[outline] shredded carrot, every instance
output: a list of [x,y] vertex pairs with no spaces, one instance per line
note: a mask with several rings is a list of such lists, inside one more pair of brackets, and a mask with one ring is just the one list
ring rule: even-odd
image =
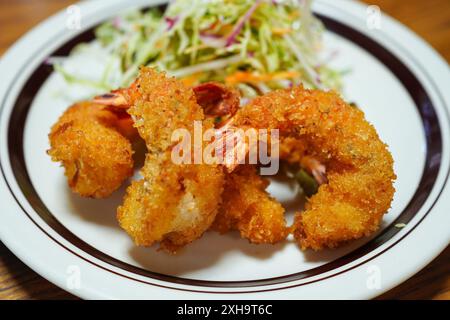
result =
[[290,18],[293,19],[300,17],[300,12],[296,10],[294,11],[292,11],[289,15]]
[[272,33],[275,35],[283,35],[288,34],[292,32],[292,29],[290,28],[281,28],[273,27],[272,29]]
[[298,72],[294,71],[287,71],[279,72],[268,74],[259,74],[248,72],[238,71],[233,74],[225,78],[225,82],[230,85],[241,83],[251,83],[266,82],[274,80],[292,79],[300,76]]
[[194,73],[194,74],[187,76],[181,79],[181,80],[183,83],[185,85],[189,87],[193,86],[197,84],[200,78],[202,73]]
[[233,28],[234,26],[230,24],[223,24],[220,28],[216,33],[219,36],[226,36],[230,34],[233,30]]
[[159,40],[161,41],[157,41],[155,44],[155,48],[160,49],[163,47],[163,41]]

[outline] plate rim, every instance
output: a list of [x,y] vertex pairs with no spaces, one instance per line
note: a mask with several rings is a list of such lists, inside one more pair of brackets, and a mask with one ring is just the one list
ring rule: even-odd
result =
[[[41,30],[44,25],[46,24],[50,25],[50,22],[54,21],[52,19],[54,18],[50,18],[50,19],[43,23],[43,25],[36,28],[32,31],[38,33],[37,31]],[[8,51],[2,59],[2,63],[5,60],[7,60],[6,57],[11,56],[14,50],[15,46],[9,51]],[[4,236],[2,235],[1,228],[0,229],[0,237],[5,244],[9,247],[8,243],[4,241]],[[55,18],[60,18],[63,13],[61,13],[57,15],[56,14]],[[65,290],[69,291],[71,291],[66,289],[68,288],[61,287]],[[3,65],[1,63],[0,66],[0,71]],[[331,2],[329,1],[323,1],[323,0],[320,2]],[[106,5],[105,7],[110,7],[110,5]],[[448,186],[446,186],[446,189],[448,189]],[[433,256],[430,260],[435,257]],[[448,241],[447,239],[447,243],[448,245]],[[49,280],[53,282],[55,281]],[[2,182],[3,184],[3,179]],[[73,293],[76,294],[78,293]],[[380,293],[375,293],[378,294]]]

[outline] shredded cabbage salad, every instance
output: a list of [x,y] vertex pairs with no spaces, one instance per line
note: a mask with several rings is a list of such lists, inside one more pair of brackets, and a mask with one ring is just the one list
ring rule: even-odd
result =
[[250,98],[278,88],[285,88],[302,82],[306,87],[341,90],[341,73],[330,68],[320,59],[322,24],[311,12],[311,0],[172,0],[164,13],[156,8],[144,11],[129,12],[99,26],[95,32],[96,40],[91,43],[82,44],[75,48],[71,55],[89,52],[100,55],[105,63],[101,77],[95,80],[89,80],[66,68],[64,61],[71,58],[54,57],[50,59],[56,70],[69,82],[90,86],[99,91],[105,91],[129,85],[135,78],[141,65],[153,66],[181,79],[189,86],[208,81],[219,81],[239,88],[244,98]]

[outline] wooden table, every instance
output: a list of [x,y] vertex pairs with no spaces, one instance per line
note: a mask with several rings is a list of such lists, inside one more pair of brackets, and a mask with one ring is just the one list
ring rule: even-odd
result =
[[[429,42],[438,51],[443,55],[446,60],[450,62],[450,5],[448,0],[408,0],[371,0],[366,3],[378,5],[382,11],[394,17],[409,27]],[[0,299],[75,299],[75,297],[60,289],[38,275],[15,257],[4,245],[0,243]],[[28,30],[39,22],[55,12],[63,9],[74,2],[66,0],[0,0],[0,55],[4,53],[10,45]],[[383,299],[450,299],[450,246],[443,253],[419,273],[404,283],[379,297]]]

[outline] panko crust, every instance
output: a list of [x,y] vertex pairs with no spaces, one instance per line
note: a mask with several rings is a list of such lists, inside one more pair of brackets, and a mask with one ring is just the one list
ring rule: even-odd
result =
[[103,106],[94,104],[90,102],[80,102],[67,109],[52,128],[49,137],[51,149],[47,150],[53,161],[60,162],[65,169],[65,173],[70,188],[75,192],[84,197],[103,198],[107,197],[119,187],[133,172],[133,153],[130,141],[119,132],[116,126],[120,117]]
[[[134,181],[128,189],[123,203],[118,209],[117,217],[121,227],[127,231],[137,245],[149,246],[156,242],[161,242],[161,247],[170,252],[175,252],[181,247],[200,237],[211,225],[216,215],[218,206],[220,202],[223,185],[223,175],[220,167],[212,168],[206,165],[178,165],[173,163],[168,155],[164,160],[149,159],[153,156],[149,154],[141,174],[146,177],[150,177],[145,180]],[[184,215],[179,215],[181,210]],[[182,200],[187,198],[187,202]]]
[[300,152],[317,159],[326,166],[328,183],[320,186],[318,193],[308,200],[305,211],[297,214],[294,225],[294,236],[301,248],[321,249],[325,247],[334,247],[346,241],[366,236],[378,229],[383,216],[389,210],[395,190],[392,182],[397,178],[393,169],[393,159],[385,143],[381,141],[374,127],[365,119],[362,111],[347,104],[335,93],[316,90],[309,90],[299,87],[291,89],[275,91],[255,99],[237,113],[236,125],[258,128],[279,129],[281,136],[300,140],[306,147],[302,146]]
[[132,90],[126,91],[127,99],[132,106],[128,111],[135,120],[135,126],[146,143],[148,152],[142,172],[143,180],[135,183],[129,188],[123,204],[118,210],[118,217],[120,224],[130,235],[137,245],[151,245],[156,242],[160,242],[163,249],[172,252],[200,237],[211,225],[217,213],[223,188],[223,169],[217,165],[195,164],[181,164],[174,163],[171,158],[171,151],[176,143],[172,139],[173,132],[178,129],[186,130],[194,138],[194,120],[203,123],[203,130],[213,127],[213,120],[204,120],[203,110],[198,104],[193,90],[186,87],[179,81],[149,68],[142,68]]
[[238,230],[243,238],[247,239],[251,242],[256,244],[267,243],[273,244],[285,239],[289,232],[286,223],[284,216],[284,207],[266,192],[269,181],[258,175],[256,166],[245,165],[239,167],[236,171],[226,176],[221,207],[213,224],[212,229],[222,233],[228,232],[230,230]]
[[[395,190],[393,186],[395,176],[392,156],[372,125],[364,117],[363,112],[346,104],[336,93],[298,88],[275,91],[255,99],[237,113],[233,121],[235,127],[262,129],[279,129],[281,137],[280,158],[292,163],[302,163],[302,159],[312,157],[327,167],[327,182],[321,185],[317,193],[307,201],[305,211],[297,213],[292,227],[286,227],[283,207],[265,191],[269,181],[258,175],[254,166],[242,165],[233,173],[225,175],[221,166],[208,164],[175,164],[171,157],[173,131],[184,128],[194,137],[194,121],[202,122],[204,131],[213,127],[213,119],[205,119],[202,108],[197,102],[195,93],[180,82],[150,68],[142,68],[139,77],[130,89],[123,91],[131,106],[128,111],[140,136],[145,140],[148,152],[142,172],[143,179],[132,183],[117,214],[120,225],[132,237],[136,244],[148,246],[158,241],[163,249],[172,252],[200,237],[209,227],[222,233],[235,229],[252,243],[275,243],[284,239],[291,230],[299,246],[303,249],[311,248],[315,250],[335,247],[347,241],[369,235],[378,229],[383,216],[390,207]],[[134,172],[130,139],[137,132],[130,128],[130,120],[103,106],[90,102],[81,102],[69,108],[52,128],[49,136],[51,148],[48,152],[52,160],[62,162],[70,188],[82,196],[101,198],[111,194]]]

